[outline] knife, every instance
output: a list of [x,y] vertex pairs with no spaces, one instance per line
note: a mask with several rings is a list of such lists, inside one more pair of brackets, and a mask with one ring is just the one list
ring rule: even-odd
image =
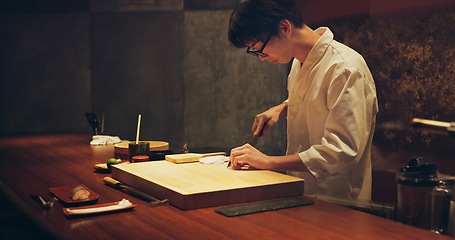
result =
[[420,128],[424,130],[427,130],[433,133],[441,134],[445,134],[451,136],[455,136],[455,122],[447,122],[432,120],[427,119],[413,118],[412,121],[412,126],[418,128]]
[[123,190],[137,196],[146,200],[150,201],[150,204],[152,207],[166,204],[168,203],[168,199],[160,200],[155,197],[150,195],[135,188],[122,183],[121,182],[110,177],[105,177],[103,180],[106,184],[119,190]]
[[[255,146],[256,145],[258,141],[260,136],[262,136],[262,129],[261,132],[258,134],[253,136],[248,143],[249,144],[252,146]],[[229,161],[227,165],[227,167],[228,169],[231,165],[231,161]]]
[[262,131],[260,134],[254,135],[248,143],[249,144],[252,146],[255,146],[256,145],[258,141],[260,136],[262,136]]

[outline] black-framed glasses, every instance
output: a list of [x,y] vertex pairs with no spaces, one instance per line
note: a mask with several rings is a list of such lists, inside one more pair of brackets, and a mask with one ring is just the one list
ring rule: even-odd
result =
[[267,57],[268,55],[262,52],[269,41],[271,39],[272,35],[273,34],[270,34],[259,50],[255,50],[247,46],[246,53],[257,57]]

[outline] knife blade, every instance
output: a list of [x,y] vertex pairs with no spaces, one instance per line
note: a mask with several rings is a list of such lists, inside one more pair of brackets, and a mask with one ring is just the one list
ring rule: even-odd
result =
[[263,134],[259,133],[261,134],[254,135],[248,143],[249,144],[252,146],[255,146],[257,143],[259,139],[259,137]]
[[432,120],[427,119],[413,118],[412,121],[412,126],[425,132],[428,132],[436,134],[447,135],[454,137],[455,135],[455,122],[447,122]]
[[109,177],[105,177],[103,180],[106,184],[119,190],[124,190],[130,193],[146,200],[150,201],[151,206],[155,206],[162,205],[168,203],[168,199],[160,200],[157,198],[139,190],[135,188],[122,183],[119,181],[113,178]]

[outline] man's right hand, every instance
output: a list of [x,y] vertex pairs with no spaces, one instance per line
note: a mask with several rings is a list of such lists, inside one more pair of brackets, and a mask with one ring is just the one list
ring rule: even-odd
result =
[[254,135],[258,135],[262,133],[263,136],[266,136],[271,130],[273,126],[277,123],[278,123],[280,116],[285,115],[286,115],[287,107],[287,102],[284,102],[281,104],[271,108],[266,111],[256,115],[251,129]]

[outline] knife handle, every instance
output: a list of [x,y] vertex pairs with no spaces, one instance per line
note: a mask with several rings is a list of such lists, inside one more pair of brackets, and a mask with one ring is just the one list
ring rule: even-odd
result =
[[106,184],[115,188],[120,188],[120,184],[121,184],[120,182],[110,177],[105,177],[103,180],[105,184]]
[[120,190],[125,190],[137,196],[147,200],[150,201],[150,204],[152,207],[166,204],[168,203],[168,199],[160,200],[157,198],[139,190],[129,186],[125,185],[124,186],[121,182],[110,177],[105,177],[103,180],[106,184]]

